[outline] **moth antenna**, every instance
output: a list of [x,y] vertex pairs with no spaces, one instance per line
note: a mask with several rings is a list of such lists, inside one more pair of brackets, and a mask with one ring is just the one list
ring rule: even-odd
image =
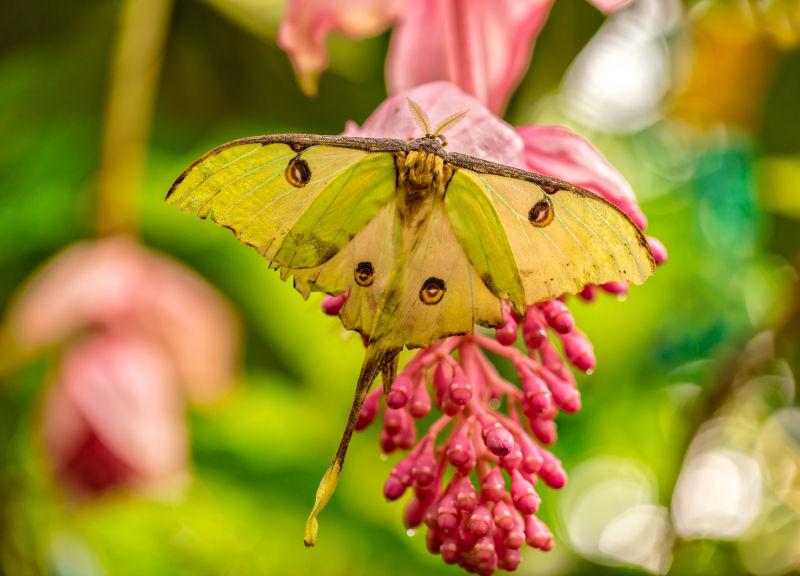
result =
[[430,122],[428,116],[421,107],[421,106],[409,98],[407,98],[408,107],[415,121],[426,137],[431,134]]
[[432,135],[440,135],[444,132],[452,128],[460,122],[468,113],[469,109],[453,114],[441,121],[434,131]]

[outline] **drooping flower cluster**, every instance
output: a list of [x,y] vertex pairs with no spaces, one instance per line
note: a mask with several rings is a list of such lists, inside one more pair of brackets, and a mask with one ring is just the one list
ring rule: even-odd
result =
[[[520,548],[525,544],[547,551],[554,545],[549,529],[536,516],[541,500],[536,490],[539,480],[556,490],[566,484],[566,475],[558,459],[544,447],[556,441],[555,417],[561,410],[571,413],[580,409],[580,397],[573,378],[548,338],[548,330],[560,335],[574,362],[586,370],[595,365],[590,343],[576,330],[567,307],[550,304],[530,307],[522,320],[506,309],[506,324],[496,331],[496,340],[480,334],[451,338],[418,353],[401,373],[386,401],[380,438],[382,450],[388,454],[400,448],[412,451],[395,466],[383,488],[387,500],[397,500],[410,488],[414,494],[405,507],[405,524],[412,529],[424,522],[428,528],[427,541],[430,552],[440,554],[446,563],[456,563],[482,574],[489,574],[498,568],[514,570],[520,563]],[[489,350],[511,361],[518,375],[521,388],[501,377],[482,351]],[[378,389],[370,395],[357,427],[365,428],[378,414],[381,393]],[[433,401],[442,414],[423,436],[416,440],[416,421],[428,415]],[[513,346],[521,325],[528,354]]]
[[[543,550],[553,548],[552,532],[537,516],[540,500],[537,490],[543,485],[558,489],[566,483],[566,475],[557,457],[548,448],[557,438],[555,418],[562,412],[575,413],[582,405],[571,366],[588,373],[596,366],[590,340],[575,326],[574,318],[562,299],[530,306],[521,318],[506,304],[503,309],[504,325],[491,337],[483,333],[448,338],[418,353],[402,368],[385,400],[380,387],[368,395],[355,428],[363,430],[383,414],[379,443],[384,453],[410,451],[393,468],[383,488],[387,500],[396,500],[411,491],[403,518],[410,529],[426,524],[429,551],[472,572],[489,575],[497,569],[514,570],[519,565],[524,544]],[[425,85],[386,100],[361,127],[349,124],[346,134],[408,138],[419,136],[404,103],[407,96],[416,101],[434,118],[465,109],[471,110],[464,122],[448,133],[448,149],[541,172],[577,183],[616,204],[642,229],[647,224],[628,183],[590,144],[565,128],[530,126],[513,129],[455,86],[442,82]],[[590,301],[601,291],[624,296],[628,286],[614,282],[598,286],[587,286],[579,296]],[[508,359],[517,374],[516,383],[502,377],[484,352]],[[325,296],[322,310],[336,316],[347,296]],[[661,264],[667,253],[658,239],[647,238],[656,261]],[[423,433],[417,428],[435,407],[441,414]],[[524,346],[516,344],[521,335]]]
[[[380,387],[368,395],[356,428],[365,429],[384,411],[379,443],[384,454],[406,449],[411,451],[394,466],[383,488],[386,500],[397,500],[409,490],[413,493],[405,508],[404,521],[410,530],[426,523],[428,549],[448,563],[455,563],[480,574],[491,574],[498,568],[514,571],[521,561],[520,550],[524,544],[546,551],[554,546],[551,531],[536,515],[540,504],[539,481],[556,490],[566,484],[566,475],[557,457],[546,447],[556,442],[556,418],[560,412],[575,413],[582,407],[573,375],[552,340],[560,341],[565,358],[576,368],[589,373],[596,366],[592,347],[586,336],[576,328],[571,312],[561,300],[555,300],[529,307],[523,319],[504,306],[505,325],[495,331],[495,339],[479,333],[447,339],[417,353],[398,375],[385,403]],[[508,360],[516,370],[518,385],[503,378],[484,354],[486,350]],[[418,438],[417,423],[428,416],[434,405],[443,414]],[[322,306],[328,314],[336,314],[345,298],[328,296]],[[521,333],[527,353],[514,345]],[[617,294],[621,286],[613,284],[605,289]]]
[[154,487],[179,474],[186,467],[187,451],[183,401],[206,402],[219,397],[232,383],[238,346],[238,322],[230,306],[214,289],[193,272],[169,258],[148,249],[131,238],[121,236],[74,244],[48,262],[22,290],[3,323],[0,347],[0,372],[51,347],[59,352],[52,382],[44,398],[41,424],[45,450],[56,480],[73,495],[84,500],[115,487]]

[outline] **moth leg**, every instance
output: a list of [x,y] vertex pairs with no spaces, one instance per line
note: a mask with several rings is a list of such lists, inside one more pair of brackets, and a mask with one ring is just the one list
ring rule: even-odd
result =
[[335,456],[322,478],[318,487],[314,505],[308,517],[305,528],[304,539],[305,546],[311,547],[316,544],[318,525],[317,517],[330,499],[337,485],[343,466],[348,446],[360,412],[367,394],[378,373],[382,371],[389,371],[393,374],[396,367],[397,350],[389,350],[372,346],[367,348],[365,357],[356,387],[354,399],[345,429]]

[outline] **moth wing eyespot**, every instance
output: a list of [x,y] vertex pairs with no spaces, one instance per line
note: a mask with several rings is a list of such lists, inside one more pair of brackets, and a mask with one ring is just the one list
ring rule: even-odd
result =
[[554,218],[554,212],[551,200],[545,196],[534,204],[531,208],[528,214],[528,219],[531,224],[538,227],[543,227],[549,225]]
[[285,178],[291,185],[298,188],[303,187],[311,180],[311,170],[306,161],[298,156],[296,156],[288,163],[285,173]]
[[446,284],[442,279],[434,277],[429,277],[423,284],[419,293],[419,298],[425,305],[434,305],[441,301],[446,290]]
[[357,284],[363,287],[369,287],[374,281],[374,268],[371,262],[366,261],[358,263],[354,272],[354,279]]

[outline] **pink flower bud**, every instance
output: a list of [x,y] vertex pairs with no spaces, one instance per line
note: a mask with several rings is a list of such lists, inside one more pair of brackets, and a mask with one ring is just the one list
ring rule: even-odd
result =
[[666,262],[668,258],[668,253],[663,243],[659,240],[653,237],[649,236],[646,239],[654,258],[656,264],[660,265]]
[[448,533],[453,531],[458,527],[459,513],[456,505],[455,498],[451,493],[446,492],[439,501],[437,508],[436,517],[437,526],[444,532]]
[[530,515],[526,517],[525,525],[526,541],[529,546],[545,551],[550,551],[553,547],[553,536],[547,526],[534,515]]
[[541,501],[532,484],[517,470],[512,470],[511,475],[512,479],[511,488],[512,499],[517,509],[523,514],[533,514],[537,512]]
[[621,282],[609,282],[601,285],[601,288],[605,291],[611,294],[619,296],[623,296],[627,295],[628,291],[628,287],[627,283]]
[[387,501],[393,501],[399,499],[406,491],[407,487],[394,476],[390,475],[385,482],[384,487],[384,495]]
[[520,381],[524,395],[524,407],[525,411],[529,411],[533,414],[541,414],[550,408],[552,400],[551,394],[544,381],[526,368],[519,370]]
[[435,481],[437,474],[437,465],[432,442],[427,442],[425,449],[423,449],[417,458],[411,471],[412,481],[415,487],[422,487],[431,485]]
[[456,475],[451,483],[453,486],[453,492],[455,495],[457,508],[471,512],[477,505],[478,501],[477,493],[469,476]]
[[439,554],[443,543],[441,536],[438,530],[430,528],[427,533],[426,540],[427,547],[430,553],[435,554]]
[[427,509],[424,519],[424,523],[431,529],[438,529],[436,521],[436,517],[435,510],[432,506]]
[[454,403],[447,392],[441,405],[442,411],[449,416],[454,416],[459,413],[463,409],[463,405]]
[[518,334],[518,326],[508,304],[504,302],[502,310],[502,313],[504,324],[495,331],[495,339],[501,344],[505,346],[509,346],[513,345],[517,338]]
[[495,556],[495,547],[491,536],[487,535],[480,538],[476,543],[473,549],[475,558],[477,564],[490,563]]
[[477,536],[468,530],[465,523],[459,533],[459,548],[462,555],[461,560],[465,561],[464,555],[472,551],[475,545],[482,535],[481,536]]
[[523,456],[523,460],[521,466],[522,471],[531,474],[537,474],[543,462],[543,458],[540,454],[540,449],[530,438],[525,435],[521,435],[519,439],[520,447]]
[[575,325],[574,319],[570,311],[562,301],[556,299],[542,303],[540,307],[544,314],[546,320],[551,327],[558,332],[563,334],[572,331]]
[[392,501],[399,499],[404,493],[406,489],[411,483],[411,474],[416,458],[414,455],[409,455],[398,462],[392,470],[384,486],[384,495],[387,500]]
[[545,445],[549,445],[555,442],[557,438],[556,424],[552,419],[537,418],[535,419],[529,420],[531,430],[536,438]]
[[394,436],[400,433],[406,423],[407,413],[405,410],[401,409],[387,408],[384,414],[384,427],[386,431],[390,436]]
[[337,316],[347,299],[348,295],[346,292],[338,296],[328,295],[324,295],[321,305],[322,311],[326,314],[332,316]]
[[538,474],[547,485],[554,489],[560,489],[566,484],[567,478],[560,461],[550,452],[546,450],[540,450],[543,462]]
[[415,389],[408,409],[411,416],[417,419],[425,418],[431,409],[431,399],[424,381],[418,383]]
[[596,298],[596,294],[597,290],[595,285],[587,285],[579,294],[580,297],[589,302],[593,302]]
[[411,420],[406,412],[405,419],[405,424],[399,433],[392,438],[396,447],[403,450],[411,449],[416,444],[416,427]]
[[447,362],[440,361],[434,370],[433,377],[433,386],[436,393],[436,402],[441,407],[448,393],[449,387],[453,377],[452,368]]
[[573,331],[568,334],[564,334],[561,336],[564,347],[565,354],[570,362],[577,368],[582,371],[587,372],[595,368],[596,363],[596,359],[590,342],[583,334],[577,331]]
[[417,498],[412,498],[408,503],[404,511],[404,523],[407,528],[415,528],[421,525],[430,504],[431,503],[422,501]]
[[457,539],[454,537],[444,537],[440,546],[440,550],[443,561],[447,564],[453,564],[457,562],[459,558],[459,548]]
[[480,505],[474,510],[470,516],[466,526],[467,530],[472,534],[476,536],[482,536],[489,533],[493,525],[492,515],[485,505]]
[[[502,551],[498,551],[498,567],[507,571],[515,571],[521,562],[521,555],[518,549],[521,545],[516,547],[506,545]],[[521,537],[524,544],[524,533],[519,533],[523,536],[517,536],[515,542]]]
[[514,447],[514,439],[512,434],[496,420],[491,421],[487,418],[480,423],[483,425],[482,432],[482,437],[487,448],[494,454],[498,456],[503,456],[509,453]]
[[484,478],[481,485],[481,492],[483,497],[488,501],[497,502],[501,500],[505,494],[505,483],[500,468],[495,467]]
[[460,368],[455,370],[453,379],[449,387],[448,394],[453,403],[462,406],[466,404],[472,397],[472,384]]
[[548,370],[542,370],[542,378],[546,383],[552,393],[552,396],[558,406],[567,413],[574,413],[580,410],[581,406],[581,402],[580,393],[571,382],[566,382]]
[[475,572],[480,576],[491,576],[496,571],[498,566],[496,553],[493,553],[489,558],[477,564],[475,568]]
[[556,348],[550,340],[545,340],[540,346],[539,350],[538,350],[542,360],[542,364],[549,370],[559,375],[564,369],[564,361]]
[[468,474],[471,469],[475,467],[476,458],[472,444],[469,435],[470,425],[462,425],[451,438],[448,444],[446,455],[449,462],[460,471],[464,474]]
[[505,455],[500,458],[500,465],[504,468],[508,470],[516,468],[520,466],[522,462],[523,456],[518,442],[515,442],[514,447]]
[[384,454],[390,454],[396,450],[397,446],[395,441],[395,437],[391,435],[383,428],[380,433],[379,442],[381,449]]
[[541,317],[541,313],[536,306],[532,306],[527,309],[525,318],[523,324],[523,338],[526,346],[530,349],[535,349],[539,347],[542,342],[546,340],[547,336],[545,325]]
[[387,406],[394,409],[399,409],[405,407],[411,394],[412,382],[409,376],[403,372],[398,375],[392,385],[391,390],[387,396],[386,401]]
[[515,519],[515,525],[505,536],[503,542],[505,546],[510,549],[517,550],[525,544],[526,537],[524,529],[524,522],[518,513]]
[[492,514],[495,525],[503,531],[508,531],[514,528],[515,524],[514,511],[508,504],[501,500],[495,504]]
[[361,430],[369,426],[375,419],[377,415],[380,398],[383,390],[377,389],[370,393],[366,398],[359,414],[357,422],[355,426],[355,430]]

